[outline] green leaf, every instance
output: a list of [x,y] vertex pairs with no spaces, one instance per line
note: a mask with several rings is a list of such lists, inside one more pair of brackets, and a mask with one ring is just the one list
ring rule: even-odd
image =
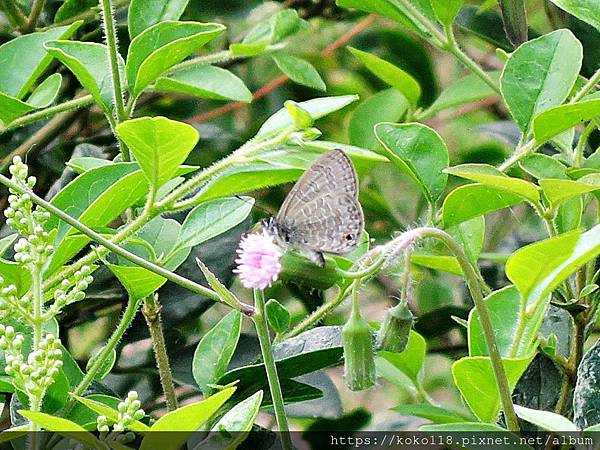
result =
[[[92,169],[77,177],[52,198],[51,203],[89,227],[96,228],[105,226],[111,222],[148,192],[148,184],[143,174],[135,163],[115,163],[108,166],[104,166]],[[47,270],[47,274],[51,273],[67,261],[90,241],[85,235],[74,239],[65,239],[75,233],[75,229],[52,215],[46,223],[47,230],[59,228],[54,242],[55,248],[50,265]]]
[[263,391],[261,390],[237,404],[232,408],[211,428],[211,432],[207,438],[199,443],[194,449],[195,450],[206,448],[228,450],[234,450],[246,439],[259,412],[263,396]]
[[147,29],[160,22],[167,21],[175,21],[179,19],[187,7],[189,0],[132,0],[129,5],[128,16],[128,27],[130,38],[132,39]]
[[[501,404],[497,386],[490,358],[482,356],[475,357],[464,357],[454,363],[452,367],[452,373],[456,384],[467,404],[476,416],[483,422],[496,422],[500,410]],[[503,358],[502,361],[511,392],[533,357],[533,354],[525,358]]]
[[192,247],[200,244],[227,231],[242,222],[250,213],[254,204],[254,199],[250,197],[227,197],[210,200],[202,203],[195,207],[187,216],[182,226],[176,248]]
[[587,23],[600,31],[600,6],[595,0],[551,0],[555,5],[581,20]]
[[71,438],[83,443],[94,449],[105,450],[105,445],[92,434],[79,425],[67,419],[44,413],[24,410],[19,410],[18,413],[35,423],[47,431],[52,431]]
[[[477,75],[471,74],[454,82],[445,89],[442,92],[434,102],[419,117],[420,119],[430,117],[444,110],[449,109],[488,98],[498,94],[494,90]],[[494,81],[498,81],[500,74],[499,72],[488,72],[488,74]]]
[[22,116],[35,109],[36,108],[22,101],[15,98],[2,93],[0,93],[0,119],[5,126],[17,118]]
[[283,53],[278,53],[272,56],[272,57],[278,68],[294,82],[308,87],[323,91],[326,91],[326,85],[317,71],[309,62],[297,57]]
[[539,202],[539,192],[534,184],[518,178],[509,177],[492,166],[485,164],[464,164],[446,169],[445,172],[452,175],[464,178],[508,192],[518,195],[534,203]]
[[519,290],[528,307],[547,297],[549,293],[580,267],[600,253],[600,224],[584,233],[580,231],[572,232],[531,244],[521,248],[511,255],[506,264],[506,274]]
[[568,179],[566,172],[566,167],[556,159],[543,154],[534,154],[526,158],[525,158],[519,163],[520,167],[536,179],[552,178],[559,179]]
[[421,94],[421,89],[419,83],[408,73],[389,62],[369,53],[360,50],[355,48],[349,47],[349,49],[352,53],[365,67],[379,78],[402,93],[413,106],[418,102]]
[[447,147],[443,140],[433,129],[418,123],[397,124],[389,123],[379,123],[375,128],[375,134],[380,143],[384,146],[386,156],[404,172],[416,181],[423,191],[428,200],[432,205],[440,197],[446,185],[447,175],[443,172],[448,166],[449,159]]
[[539,427],[544,430],[554,432],[578,432],[579,430],[574,423],[567,419],[567,418],[552,412],[532,409],[517,405],[514,405],[515,412],[518,417]]
[[28,104],[36,108],[43,108],[48,106],[54,102],[61,86],[62,78],[61,74],[56,73],[51,75],[38,85],[36,89],[32,93],[27,100]]
[[421,253],[414,253],[411,258],[412,263],[434,270],[441,270],[455,275],[462,276],[463,274],[462,268],[455,257],[443,255],[436,255]]
[[[235,391],[234,387],[221,391],[202,401],[181,407],[174,411],[169,412],[157,420],[152,426],[150,432],[143,439],[139,450],[151,450],[160,448],[162,450],[177,450],[186,442],[190,434],[199,430],[202,425],[211,418],[228,399],[232,396]],[[153,433],[162,431],[171,433]]]
[[0,67],[0,92],[17,99],[22,99],[52,62],[52,56],[45,51],[44,44],[55,39],[69,39],[84,22],[78,21],[68,26],[54,28],[44,32],[39,32],[23,35],[11,40],[0,46],[0,59],[2,63]]
[[424,362],[426,351],[426,342],[424,338],[416,332],[411,329],[409,336],[408,343],[404,351],[400,353],[395,353],[384,351],[378,352],[378,357],[393,365],[397,369],[404,373],[413,383],[418,384],[418,377]]
[[526,12],[525,0],[499,0],[505,32],[509,40],[515,47],[527,41],[528,37],[527,10]]
[[284,102],[284,106],[288,112],[292,119],[294,124],[295,128],[299,130],[305,130],[313,125],[314,121],[310,114],[302,108],[299,104],[292,100],[287,100]]
[[[457,423],[452,423],[429,425],[424,425],[419,428],[420,431],[427,431],[447,433],[448,432],[475,432],[502,433],[506,433],[507,430],[497,425],[493,424],[477,422],[461,422],[463,423],[455,422]],[[521,447],[511,446],[511,449],[519,448]],[[525,446],[525,448],[531,449],[531,447]]]
[[[515,343],[520,322],[521,302],[521,297],[517,289],[513,285],[493,292],[485,300],[491,320],[499,352],[504,357],[509,357],[513,348],[524,349],[515,355],[519,357],[525,356],[531,353],[532,346],[536,345],[537,333],[541,324],[541,314],[538,320],[530,320],[519,339],[520,343]],[[488,356],[489,354],[478,313],[476,309],[472,309],[469,315],[468,324],[468,347],[470,356]]]
[[533,118],[541,112],[562,103],[570,93],[580,71],[582,59],[582,46],[570,31],[565,29],[555,31],[524,43],[511,54],[506,64],[500,80],[500,85],[503,96],[511,114],[521,129],[527,132]]
[[178,63],[226,30],[224,26],[216,23],[182,22],[166,21],[158,23],[142,32],[132,40],[128,51],[126,67],[127,78],[132,95],[136,96],[168,69]]
[[301,31],[310,28],[310,24],[299,17],[296,9],[284,9],[274,14],[266,20],[260,22],[247,33],[242,42],[246,47],[251,46],[264,46],[277,43],[288,37]]
[[249,103],[252,101],[252,94],[245,85],[243,81],[236,76],[231,72],[222,68],[209,65],[202,65],[178,71],[167,77],[161,77],[156,81],[155,88],[157,91],[181,93],[197,97],[219,100],[231,100]]
[[269,324],[273,330],[277,333],[283,333],[289,328],[291,320],[291,316],[288,310],[280,303],[276,299],[271,299],[265,304],[266,316]]
[[[300,107],[309,113],[314,120],[318,119],[324,116],[341,109],[357,100],[359,96],[353,95],[344,95],[340,96],[316,98],[298,103]],[[261,136],[269,134],[274,134],[286,128],[291,127],[294,123],[289,113],[286,108],[282,108],[266,120],[259,130],[256,136]]]
[[[111,407],[99,401],[90,398],[77,396],[78,395],[71,394],[76,400],[98,414],[106,416],[111,422],[118,422],[118,410]],[[128,428],[136,432],[143,432],[150,431],[150,427],[137,420],[133,420]]]
[[600,174],[590,174],[581,178],[577,181],[560,179],[540,179],[538,182],[550,203],[555,206],[567,199],[600,189]]
[[194,357],[192,363],[192,373],[196,382],[200,388],[204,395],[209,395],[213,389],[208,385],[216,384],[225,373],[237,345],[239,338],[241,329],[242,317],[241,313],[237,311],[231,311],[203,336],[195,350]]
[[98,0],[65,0],[58,9],[54,17],[54,23],[62,22],[73,17],[91,9],[98,6]]
[[403,416],[414,416],[430,420],[435,423],[452,423],[463,422],[471,420],[469,417],[452,410],[427,404],[401,404],[391,409]]
[[506,191],[483,184],[469,184],[457,187],[446,196],[442,207],[443,221],[445,228],[461,223],[472,218],[505,208],[519,204],[523,201],[523,197]]
[[593,426],[597,427],[600,422],[600,404],[598,395],[600,366],[600,341],[596,341],[592,347],[585,353],[578,367],[577,372],[575,388],[573,396],[573,422],[581,429],[587,429]]
[[445,26],[450,26],[453,22],[457,15],[463,3],[463,0],[431,0],[432,7],[440,23]]
[[[101,381],[108,375],[114,366],[116,362],[117,355],[114,347],[112,351],[109,355],[108,358],[103,361],[99,369],[96,373],[94,379]],[[90,369],[99,357],[104,348],[105,347],[101,347],[95,354],[90,357],[86,366],[86,371],[89,371]]]
[[374,128],[377,123],[384,121],[394,122],[400,120],[409,108],[409,104],[405,96],[394,88],[389,88],[375,94],[359,104],[352,114],[348,129],[350,143],[359,147],[370,149],[380,147],[374,132]]
[[571,103],[558,106],[546,110],[535,116],[533,123],[533,132],[537,144],[541,144],[553,138],[563,132],[577,125],[582,122],[589,121],[600,114],[600,98],[575,103]]
[[117,126],[116,131],[119,136],[131,150],[151,185],[155,191],[173,177],[180,166],[186,159],[195,146],[199,138],[198,132],[190,125],[168,119],[164,117],[144,117],[123,122]]
[[[108,69],[109,63],[106,45],[89,42],[76,42],[55,40],[44,44],[47,52],[62,62],[76,77],[80,83],[93,97],[96,103],[103,109],[106,114],[110,114],[114,107],[112,76]],[[119,55],[118,62],[121,78],[125,80],[124,69],[125,64]]]

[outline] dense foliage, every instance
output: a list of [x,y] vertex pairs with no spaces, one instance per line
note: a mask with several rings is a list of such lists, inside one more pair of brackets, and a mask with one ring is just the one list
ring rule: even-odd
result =
[[[3,224],[0,245],[0,385],[3,427],[14,448],[181,448],[195,430],[215,432],[191,437],[188,448],[246,448],[292,447],[289,433],[246,435],[247,430],[301,430],[314,448],[324,448],[317,431],[350,433],[358,430],[497,431],[594,431],[600,426],[598,321],[600,230],[599,80],[600,4],[591,0],[484,0],[362,0],[262,2],[163,0],[0,0],[0,135]],[[327,254],[324,268],[292,249],[278,248],[258,223],[278,210],[291,184],[331,149],[342,149],[358,172],[365,227],[356,250],[342,255]],[[254,264],[251,257],[259,251],[267,260]],[[172,436],[149,431],[181,431]]]

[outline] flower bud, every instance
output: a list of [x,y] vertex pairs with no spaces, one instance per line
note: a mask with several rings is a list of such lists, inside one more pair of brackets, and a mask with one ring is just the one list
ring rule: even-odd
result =
[[404,351],[408,342],[409,333],[412,327],[413,321],[413,316],[408,306],[407,302],[403,300],[397,305],[387,310],[383,323],[377,335],[377,343],[376,347],[380,350],[398,353]]
[[367,389],[375,385],[376,377],[376,372],[373,348],[373,337],[370,327],[366,321],[357,314],[352,314],[350,318],[343,328],[342,331],[345,365],[344,378],[346,386],[353,391],[358,391]]

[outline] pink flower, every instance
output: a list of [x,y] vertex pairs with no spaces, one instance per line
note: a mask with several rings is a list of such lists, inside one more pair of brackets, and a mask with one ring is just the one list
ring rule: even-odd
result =
[[279,248],[275,243],[272,236],[263,231],[263,233],[257,233],[249,234],[243,237],[237,251],[238,257],[235,261],[238,267],[233,271],[239,275],[242,285],[247,288],[264,289],[269,286],[277,279],[282,267],[280,263],[281,253]]

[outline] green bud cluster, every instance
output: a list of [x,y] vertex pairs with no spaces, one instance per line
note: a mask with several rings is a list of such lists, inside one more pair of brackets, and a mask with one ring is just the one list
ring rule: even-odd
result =
[[117,423],[114,424],[113,429],[115,431],[123,431],[129,427],[134,421],[138,421],[143,418],[145,414],[143,410],[140,408],[141,404],[138,398],[138,394],[134,391],[130,391],[124,401],[120,402],[117,407],[118,415]]
[[17,289],[15,285],[11,284],[5,284],[5,280],[0,275],[0,319],[5,319],[13,315],[16,309],[27,311],[29,304],[29,302],[19,299],[17,295]]
[[[43,226],[50,216],[47,211],[34,207],[31,197],[28,193],[23,194],[11,189],[8,199],[9,205],[4,212],[7,225],[16,231],[22,236],[15,245],[15,261],[24,264],[39,265],[43,264],[52,252],[53,248],[48,242],[49,237]],[[12,175],[12,181],[26,189],[32,189],[37,181],[34,176],[28,176],[28,166],[22,162],[21,157],[15,156],[9,170]]]
[[85,265],[76,271],[70,279],[63,280],[58,288],[53,293],[54,302],[50,307],[48,312],[52,315],[56,315],[61,311],[63,307],[72,303],[80,301],[85,298],[85,291],[92,282],[94,278],[90,275],[93,269],[89,266]]
[[27,394],[37,397],[41,397],[45,391],[54,381],[63,365],[62,359],[61,341],[50,333],[45,336],[27,357],[27,361],[23,356],[22,351],[24,339],[23,334],[15,332],[14,327],[0,324],[0,350],[4,350],[6,363],[5,370],[6,374],[12,377],[17,385],[21,387]]

